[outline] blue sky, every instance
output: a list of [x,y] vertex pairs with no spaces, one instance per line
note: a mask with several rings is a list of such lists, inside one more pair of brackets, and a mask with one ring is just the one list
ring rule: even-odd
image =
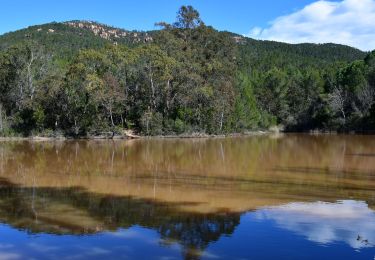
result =
[[294,43],[303,42],[334,42],[350,45],[365,50],[375,50],[375,0],[239,0],[60,0],[1,0],[0,34],[37,24],[41,24],[53,21],[63,21],[79,19],[96,21],[126,29],[134,29],[147,30],[154,29],[154,23],[159,21],[174,22],[176,12],[181,5],[192,5],[200,11],[202,17],[206,24],[211,25],[220,30],[227,30],[255,38],[281,41]]
[[55,21],[64,21],[76,19],[81,19],[92,20],[128,29],[140,29],[145,30],[154,29],[154,23],[160,21],[165,21],[170,22],[174,21],[178,8],[182,5],[192,5],[200,11],[201,15],[205,22],[221,30],[229,30],[234,32],[243,34],[249,32],[250,28],[258,26],[266,26],[269,21],[281,15],[287,14],[312,2],[311,0],[230,0],[131,0],[34,0],[2,0],[1,6],[0,27],[0,33],[12,31],[32,25]]

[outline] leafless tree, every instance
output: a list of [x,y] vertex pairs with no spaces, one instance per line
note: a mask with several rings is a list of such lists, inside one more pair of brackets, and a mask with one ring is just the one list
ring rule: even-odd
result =
[[335,86],[334,85],[334,89],[332,93],[328,95],[329,99],[329,105],[333,111],[338,112],[340,113],[343,119],[344,125],[346,122],[346,118],[345,107],[347,100],[347,93],[340,85],[339,87]]
[[18,93],[13,94],[15,98],[19,108],[26,103],[33,100],[38,90],[38,86],[37,81],[45,75],[46,75],[48,70],[47,65],[51,59],[51,55],[47,55],[43,49],[43,48],[36,44],[31,44],[25,47],[24,51],[21,50],[20,52],[16,57],[17,60],[12,64],[16,64],[17,74],[17,81],[16,81]]

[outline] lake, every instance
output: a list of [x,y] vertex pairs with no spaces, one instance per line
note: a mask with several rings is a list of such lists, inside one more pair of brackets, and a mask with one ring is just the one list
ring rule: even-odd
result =
[[375,140],[374,136],[348,135],[320,135],[288,134],[282,135],[205,139],[158,139],[102,141],[91,140],[34,142],[30,141],[0,142],[0,259],[287,259],[375,259]]

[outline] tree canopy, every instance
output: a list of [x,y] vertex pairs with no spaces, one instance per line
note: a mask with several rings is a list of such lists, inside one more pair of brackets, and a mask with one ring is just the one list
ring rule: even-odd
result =
[[[125,31],[119,31],[121,36],[104,39],[84,29],[56,23],[27,29],[0,37],[0,131],[2,135],[60,134],[78,136],[108,131],[121,133],[125,129],[132,129],[146,135],[177,134],[199,132],[213,134],[248,131],[267,128],[274,125],[283,125],[287,130],[296,131],[317,129],[346,131],[353,130],[374,130],[375,114],[374,102],[375,94],[375,52],[366,54],[347,46],[302,44],[298,45],[257,41],[226,32],[220,32],[202,22],[198,11],[190,6],[181,6],[174,23],[158,23],[163,29],[147,33],[140,33],[142,40],[135,31],[130,35]],[[108,27],[100,27],[113,33],[115,29]]]

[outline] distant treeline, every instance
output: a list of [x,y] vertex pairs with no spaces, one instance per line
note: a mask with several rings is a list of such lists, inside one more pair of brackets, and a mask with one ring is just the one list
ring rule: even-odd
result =
[[[0,135],[63,135],[78,136],[108,131],[121,133],[123,129],[132,129],[146,135],[180,134],[198,132],[214,134],[264,129],[281,124],[286,130],[299,131],[316,129],[342,131],[358,130],[362,131],[375,130],[375,53],[365,53],[350,47],[332,44],[319,45],[309,44],[294,45],[248,39],[228,32],[220,32],[204,24],[196,10],[190,6],[182,6],[178,13],[176,22],[172,24],[159,23],[161,30],[150,32],[153,41],[132,43],[125,38],[115,44],[86,30],[58,23],[41,26],[43,30],[32,27],[0,37]],[[53,28],[53,33],[45,33],[45,28]]]

